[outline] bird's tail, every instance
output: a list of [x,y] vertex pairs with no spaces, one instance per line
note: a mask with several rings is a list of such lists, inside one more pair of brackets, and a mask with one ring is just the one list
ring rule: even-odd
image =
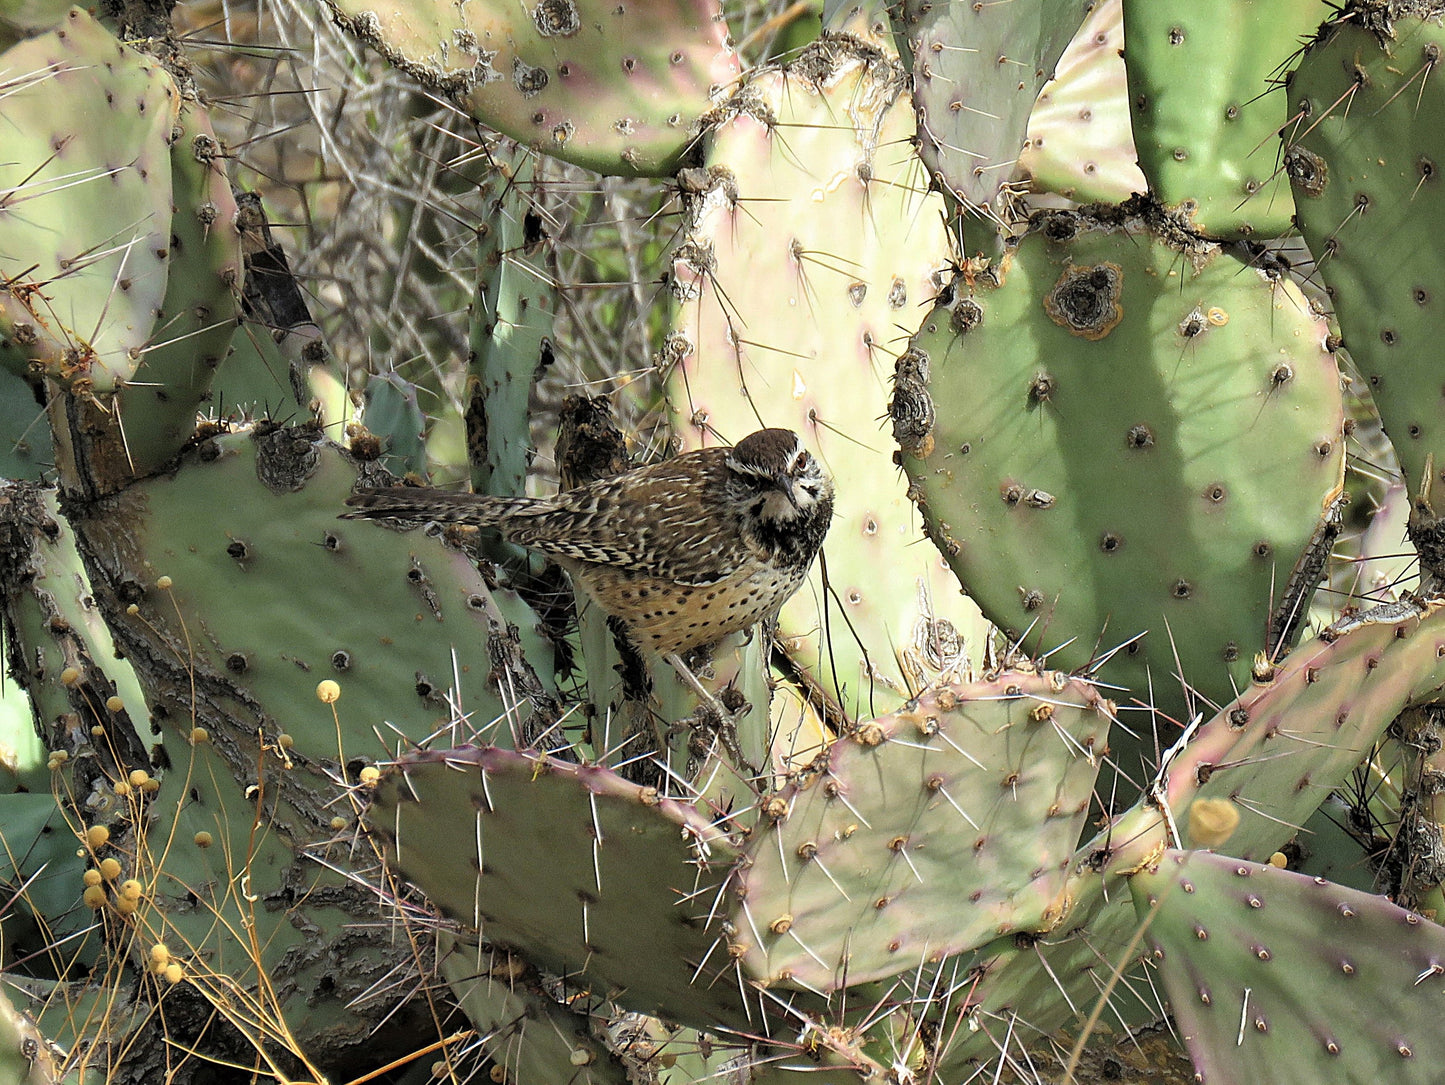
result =
[[397,486],[385,488],[361,489],[352,494],[346,502],[353,510],[341,515],[345,519],[381,518],[478,526],[500,526],[497,521],[529,511],[536,504],[535,500],[523,498],[511,499],[427,487]]

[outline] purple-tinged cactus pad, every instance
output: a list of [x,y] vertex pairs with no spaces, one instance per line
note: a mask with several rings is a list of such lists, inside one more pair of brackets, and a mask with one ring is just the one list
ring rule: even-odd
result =
[[1204,1085],[1306,1085],[1387,1082],[1391,1085],[1432,1085],[1440,1081],[1445,1058],[1445,1033],[1438,1024],[1445,1013],[1445,929],[1380,897],[1280,869],[1207,853],[1169,850],[1155,868],[1133,875],[1130,883],[1140,921],[1148,924],[1144,939],[1169,1000],[1174,1019]]
[[746,1006],[727,946],[720,939],[724,886],[737,856],[736,848],[704,813],[601,768],[559,761],[537,753],[486,746],[408,754],[384,775],[366,819],[386,844],[389,861],[449,915],[478,927],[483,938],[518,949],[529,960],[629,1007],[693,1023],[758,1027],[759,1005]]
[[1122,0],[1101,0],[1060,57],[1052,80],[1044,86],[1028,120],[1027,136],[1018,164],[1036,191],[1055,192],[1079,202],[1119,202],[1149,187],[1139,167],[1131,128],[1125,65],[1121,54],[1123,46]]
[[1436,698],[1445,678],[1445,603],[1423,607],[1400,603],[1385,605],[1333,624],[1315,639],[1299,646],[1282,665],[1262,667],[1253,683],[1202,727],[1169,768],[1169,802],[1188,843],[1187,805],[1200,799],[1226,800],[1236,805],[1242,821],[1224,846],[1230,854],[1263,861],[1288,840],[1316,807],[1364,759],[1403,706]]
[[1012,178],[1037,96],[1092,5],[1088,0],[1018,0],[1008,3],[935,3],[928,0],[906,0],[894,21],[912,52],[914,100],[919,116],[918,152],[936,179],[966,205],[981,209],[992,208],[996,196]]
[[979,659],[986,626],[934,548],[920,538],[921,521],[909,502],[883,422],[901,329],[936,292],[951,252],[943,205],[911,147],[916,128],[902,68],[848,39],[826,39],[805,50],[790,66],[755,71],[739,98],[754,104],[718,125],[709,135],[707,187],[687,200],[688,236],[673,255],[672,286],[679,303],[672,336],[668,393],[676,430],[689,447],[739,439],[762,423],[795,429],[838,483],[833,523],[824,551],[830,583],[822,581],[821,564],[781,611],[780,625],[788,651],[854,719],[894,709],[909,693],[966,670],[965,652]]
[[699,117],[712,106],[711,95],[737,77],[739,62],[730,45],[727,25],[716,0],[639,0],[625,4],[592,0],[528,0],[527,4],[477,0],[462,4],[430,0],[326,0],[337,21],[431,91],[454,97],[471,116],[536,150],[608,174],[657,176],[671,172],[686,147],[697,135]]
[[1112,706],[1092,686],[1057,673],[1006,672],[989,680],[934,689],[890,715],[866,722],[831,747],[823,763],[764,805],[764,823],[753,835],[733,919],[735,949],[757,977],[823,991],[891,976],[981,945],[1005,933],[1049,931],[1069,911],[1065,879],[1085,817],[1112,717]]

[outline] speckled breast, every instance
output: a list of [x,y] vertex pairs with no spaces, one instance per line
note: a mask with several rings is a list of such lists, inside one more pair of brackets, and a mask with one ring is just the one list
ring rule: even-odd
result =
[[801,586],[805,570],[785,569],[769,564],[752,567],[716,584],[704,586],[679,585],[616,567],[589,564],[573,570],[573,575],[603,609],[625,621],[632,639],[641,647],[661,653],[684,652],[755,624],[776,610]]

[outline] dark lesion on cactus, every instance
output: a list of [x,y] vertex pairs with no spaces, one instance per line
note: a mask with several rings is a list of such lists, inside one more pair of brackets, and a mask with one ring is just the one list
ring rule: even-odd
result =
[[930,377],[930,361],[927,353],[916,349],[910,349],[900,356],[895,365],[892,394],[888,406],[894,439],[904,453],[919,459],[927,458],[935,446],[933,432],[937,414],[928,386]]
[[581,25],[580,15],[576,6],[571,0],[541,0],[533,10],[533,20],[539,34],[545,37],[569,37],[577,33]]
[[1306,197],[1317,198],[1324,193],[1328,180],[1328,168],[1324,159],[1306,148],[1296,145],[1287,149],[1284,155],[1283,163],[1286,173],[1297,190]]
[[1140,450],[1152,447],[1156,440],[1154,430],[1146,422],[1131,426],[1126,435],[1126,444],[1131,449]]
[[530,66],[518,57],[513,59],[513,83],[517,90],[526,98],[534,97],[546,87],[549,81],[549,75],[545,68]]
[[1044,300],[1044,307],[1053,321],[1073,334],[1095,342],[1108,335],[1122,320],[1123,310],[1121,303],[1123,272],[1120,266],[1111,262],[1102,262],[1088,267],[1068,266]]
[[971,297],[963,297],[958,299],[952,307],[950,317],[950,326],[956,335],[964,335],[971,331],[983,322],[984,316],[984,311],[981,305]]

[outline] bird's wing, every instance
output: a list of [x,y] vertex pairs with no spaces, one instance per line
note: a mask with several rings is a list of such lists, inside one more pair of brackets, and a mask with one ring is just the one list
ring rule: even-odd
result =
[[705,586],[720,582],[752,557],[740,532],[731,528],[722,500],[725,450],[708,450],[718,455],[701,458],[698,453],[631,472],[623,485],[611,485],[608,479],[557,495],[544,513],[510,519],[503,532],[509,540],[558,557],[620,568],[683,585]]

